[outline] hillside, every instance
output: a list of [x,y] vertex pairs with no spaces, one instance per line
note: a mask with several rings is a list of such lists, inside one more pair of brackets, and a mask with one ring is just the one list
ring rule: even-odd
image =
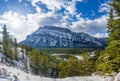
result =
[[[10,66],[6,66],[6,65],[0,63],[0,81],[97,81],[95,80],[100,81],[111,81],[112,78],[110,77],[105,77],[107,78],[100,76],[95,76],[81,77],[69,77],[62,79],[58,79],[43,77],[30,74],[28,74],[24,72],[23,71],[18,69],[15,67],[14,68]],[[120,81],[118,79],[120,78],[120,76],[119,78],[120,74],[119,73],[113,81]],[[16,76],[18,80],[15,80],[15,78]],[[3,72],[5,69],[6,73]]]

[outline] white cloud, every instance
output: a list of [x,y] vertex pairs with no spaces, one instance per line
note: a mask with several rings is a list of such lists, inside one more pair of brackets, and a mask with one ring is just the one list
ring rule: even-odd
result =
[[[22,0],[18,0],[18,2],[22,2]],[[8,0],[5,0],[6,3]]]
[[38,11],[38,5],[37,7],[36,3],[41,2],[41,3],[46,5],[48,9],[53,11],[54,12],[61,9],[63,7],[71,14],[75,13],[76,9],[76,1],[81,2],[84,0],[71,0],[73,1],[65,0],[31,0],[32,5],[36,7],[37,11]]
[[17,1],[21,3],[22,1],[23,0],[19,0]]
[[0,26],[0,34],[2,31],[2,26]]
[[18,39],[18,43],[19,42],[25,39],[27,35],[31,33],[36,30],[37,30],[38,26],[39,28],[39,23],[40,19],[39,18],[41,17],[39,17],[41,14],[40,15],[36,14],[30,14],[26,16],[21,15],[15,12],[9,11],[10,12],[5,12],[4,14],[0,16],[0,24],[6,24],[7,26],[7,28],[11,33],[13,35]]
[[99,38],[104,38],[108,37],[108,33],[103,33],[105,34],[100,33],[96,33],[96,34],[92,36]]
[[8,0],[5,0],[6,3]]
[[[4,24],[6,24],[11,27],[9,28],[11,29],[16,33],[21,33],[25,31],[18,31],[21,30],[23,26],[25,26],[26,21],[26,17],[22,15],[19,15],[19,14],[15,12],[9,11],[10,12],[5,12],[1,17],[2,20],[1,21],[4,21]],[[3,22],[2,22],[2,23],[3,23]]]
[[70,14],[74,14],[76,11],[76,2],[70,2],[66,8],[65,8],[68,12]]
[[41,2],[41,3],[46,5],[48,9],[55,11],[57,8],[57,10],[61,8],[61,5],[65,4],[64,3],[63,4],[64,0],[31,0],[31,2],[33,6],[37,7],[36,3]]
[[108,2],[104,3],[102,3],[98,11],[101,13],[104,12],[109,12],[110,8],[110,5],[109,7]]
[[106,31],[107,17],[109,16],[106,15],[104,16],[103,16],[99,18],[93,20],[81,18],[79,18],[79,20],[75,22],[72,22],[72,25],[70,26],[73,30],[77,32],[81,32],[94,33],[97,31],[98,32]]
[[37,5],[35,4],[41,0],[31,0],[32,5],[35,6]]
[[5,12],[4,14],[0,16],[0,24],[6,24],[9,31],[14,35],[15,35],[15,37],[19,40],[17,41],[22,41],[20,40],[25,39],[25,36],[22,36],[22,34],[26,35],[27,34],[29,30],[28,31],[29,25],[25,16],[21,15],[20,15],[17,13],[10,11],[9,12]]
[[70,14],[74,14],[75,16],[76,12],[76,2],[81,2],[86,0],[72,0],[71,2],[67,2],[67,6],[63,6],[68,12]]
[[40,13],[33,14],[29,14],[27,15],[28,21],[32,24],[36,24],[36,26],[49,25],[53,25],[54,23],[58,23],[59,21],[56,17],[56,15],[52,12],[45,13],[43,12],[38,12]]
[[46,13],[46,14],[41,12],[34,14],[27,14],[27,16],[24,16],[19,14],[15,12],[9,11],[10,12],[5,12],[4,14],[0,16],[0,24],[6,24],[9,31],[12,32],[12,33],[18,40],[19,43],[20,41],[25,39],[27,35],[32,33],[33,32],[38,29],[38,27],[46,25],[53,25],[57,26],[61,24],[60,20],[57,19],[55,14],[54,16],[52,12]]

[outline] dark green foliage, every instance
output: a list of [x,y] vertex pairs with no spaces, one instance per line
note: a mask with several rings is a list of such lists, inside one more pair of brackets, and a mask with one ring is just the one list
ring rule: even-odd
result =
[[[109,34],[110,38],[111,41],[117,40],[120,40],[120,19],[116,19],[113,21],[113,25],[114,25],[112,29],[111,27],[112,32],[110,32],[110,36]],[[111,21],[111,23],[112,23],[112,22]]]
[[39,64],[41,63],[39,63],[41,58],[40,57],[40,52],[36,50],[33,50],[30,55],[31,63],[31,64],[34,69],[33,68],[35,74],[36,72],[37,76],[39,74],[40,66]]
[[106,53],[108,56],[108,58],[107,58],[110,64],[111,65],[109,65],[113,72],[119,72],[120,68],[120,40],[115,40],[117,41],[112,41],[106,49]]
[[101,55],[99,57],[97,62],[96,63],[97,72],[99,72],[99,74],[104,74],[108,73],[111,74],[112,73],[112,69],[110,68],[110,64],[108,58],[109,57],[107,53],[106,55],[105,52],[101,52]]
[[113,40],[112,36],[114,29],[114,21],[113,17],[114,19],[113,13],[113,9],[111,8],[110,10],[108,22],[107,26],[108,30],[109,37],[108,42],[112,41]]
[[9,40],[8,42],[9,39],[9,35],[6,28],[6,25],[4,25],[3,30],[3,38],[2,42],[4,51],[4,55],[5,53],[7,56],[8,45]]
[[59,72],[58,71],[59,76],[57,76],[61,78],[65,77],[80,76],[87,76],[92,74],[94,70],[93,64],[92,61],[89,56],[88,53],[83,53],[82,56],[83,56],[83,60],[81,61],[77,59],[73,56],[70,56],[68,60],[64,61],[62,61],[58,64],[58,68]]
[[[112,6],[112,10],[111,8],[110,13],[108,21],[108,26],[107,26],[109,34],[109,41],[108,45],[104,51],[105,52],[101,52],[101,54],[98,59],[97,66],[97,70],[103,74],[107,74],[106,73],[110,74],[114,72],[120,72],[120,0],[113,0],[111,4],[110,5]],[[114,16],[113,13],[113,12],[115,12]]]
[[31,54],[30,52],[31,65],[33,69],[33,72],[38,75],[50,76],[49,75],[49,71],[47,71],[51,68],[55,68],[56,66],[55,60],[56,61],[57,61],[54,57],[47,55],[49,54],[42,53],[38,50],[34,49],[35,50],[32,50]]
[[[3,30],[3,39],[2,43],[3,45],[3,49],[4,51],[3,52],[8,58],[6,58],[5,57],[6,61],[8,61],[9,62],[10,62],[11,66],[13,64],[12,60],[15,58],[13,54],[13,50],[12,49],[13,44],[12,37],[11,39],[7,31],[6,26],[7,25],[4,25]],[[9,61],[8,59],[9,58],[11,60]]]
[[18,48],[17,40],[18,39],[14,38],[14,44],[13,42],[14,48],[14,50],[15,60],[19,61],[18,60],[18,55],[17,46]]
[[111,5],[115,11],[118,16],[120,16],[120,0],[113,0],[111,4]]
[[83,59],[81,64],[82,66],[81,65],[82,69],[81,71],[84,73],[82,73],[84,76],[89,75],[92,73],[93,73],[94,70],[92,61],[91,61],[89,56],[88,53],[83,53],[82,55]]
[[59,72],[58,73],[58,77],[63,78],[64,77],[68,77],[69,76],[70,77],[75,76],[79,76],[80,75],[80,71],[79,66],[80,68],[80,62],[76,59],[74,58],[76,57],[71,57],[73,56],[69,57],[68,61],[62,61],[58,64],[58,68]]
[[[110,11],[108,22],[108,27],[107,25],[109,33],[109,38],[110,42],[116,40],[120,40],[120,0],[113,0],[111,4],[110,4],[112,7]],[[114,15],[113,12],[116,12]]]

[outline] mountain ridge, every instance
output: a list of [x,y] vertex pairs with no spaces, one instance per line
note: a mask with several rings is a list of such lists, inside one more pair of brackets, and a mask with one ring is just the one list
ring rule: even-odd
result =
[[105,45],[105,43],[98,38],[96,38],[87,34],[83,32],[79,32],[79,33],[74,32],[66,28],[64,28],[53,26],[46,26],[42,27],[38,27],[40,28],[31,34],[27,36],[26,40],[25,40],[19,43],[22,45],[26,45],[31,46],[37,48],[62,48],[66,47],[71,48],[89,47],[104,47]]

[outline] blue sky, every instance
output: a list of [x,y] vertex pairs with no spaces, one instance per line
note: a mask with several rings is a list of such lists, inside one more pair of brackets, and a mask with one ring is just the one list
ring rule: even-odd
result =
[[0,0],[0,30],[2,30],[3,23],[4,24],[6,24],[9,31],[20,41],[25,39],[27,35],[33,32],[37,29],[42,26],[49,25],[57,26],[62,27],[68,28],[76,32],[85,32],[96,37],[107,37],[107,31],[106,27],[108,15],[110,7],[108,4],[111,0]]

